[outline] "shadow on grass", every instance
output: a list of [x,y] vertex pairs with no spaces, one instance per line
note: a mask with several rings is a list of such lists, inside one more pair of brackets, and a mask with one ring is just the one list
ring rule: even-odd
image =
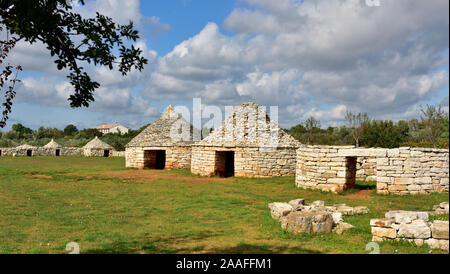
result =
[[154,239],[148,239],[140,241],[133,240],[127,241],[115,241],[111,243],[101,244],[102,247],[82,251],[82,253],[89,254],[190,254],[194,253],[205,254],[286,254],[320,254],[320,252],[314,250],[306,249],[299,247],[287,247],[282,245],[262,244],[256,243],[252,244],[248,243],[239,243],[233,246],[225,247],[218,247],[214,246],[214,243],[210,246],[203,244],[198,245],[194,247],[177,247],[177,243],[181,243],[181,245],[186,242],[192,243],[192,242],[210,239],[223,235],[215,234],[211,234],[202,233],[193,236],[187,235],[185,236]]

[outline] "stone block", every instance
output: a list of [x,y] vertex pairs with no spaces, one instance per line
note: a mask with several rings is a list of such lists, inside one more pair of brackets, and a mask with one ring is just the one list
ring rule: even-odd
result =
[[432,238],[439,239],[449,240],[449,221],[434,221],[431,226],[432,236]]
[[395,221],[393,218],[385,218],[383,219],[371,219],[370,221],[370,225],[373,226],[378,227],[391,228]]
[[409,224],[402,224],[399,226],[398,233],[398,237],[402,238],[417,239],[427,239],[431,237],[431,230],[425,222],[421,220],[416,220]]
[[377,237],[382,238],[395,239],[397,236],[396,230],[392,228],[374,227],[372,227],[372,235]]
[[286,203],[282,203],[276,202],[274,203],[270,203],[269,206],[271,213],[272,218],[277,219],[278,219],[289,214],[293,209],[293,208],[290,204]]

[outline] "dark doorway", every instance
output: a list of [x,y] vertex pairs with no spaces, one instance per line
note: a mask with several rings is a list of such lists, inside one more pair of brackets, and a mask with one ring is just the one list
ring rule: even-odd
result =
[[357,158],[355,157],[346,157],[346,182],[344,188],[344,190],[349,189],[351,189],[355,187],[356,180],[357,162]]
[[166,158],[166,151],[162,150],[160,151],[156,151],[156,158],[155,169],[158,169],[163,170],[165,168]]
[[0,156],[2,156],[2,150],[0,150]]
[[162,170],[165,169],[166,161],[166,151],[164,150],[148,150],[144,151],[144,168],[153,169],[158,169]]
[[27,150],[26,154],[27,154],[28,157],[31,157],[32,155],[32,150]]
[[215,173],[221,177],[233,177],[235,174],[235,155],[234,151],[217,151],[216,153],[215,168]]
[[110,151],[108,150],[104,150],[104,157],[109,157],[110,155]]
[[58,157],[60,156],[60,149],[56,149],[55,155]]

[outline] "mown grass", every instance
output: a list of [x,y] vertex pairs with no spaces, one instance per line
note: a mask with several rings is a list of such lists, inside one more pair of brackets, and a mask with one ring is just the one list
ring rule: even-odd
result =
[[[373,193],[365,199],[349,199],[342,195],[297,189],[294,184],[294,178],[277,178],[259,179],[237,178],[196,182],[188,170],[148,171],[149,173],[178,176],[172,180],[158,179],[144,181],[108,176],[103,172],[125,170],[124,158],[44,157],[23,158],[0,157],[0,253],[67,253],[65,247],[68,242],[78,242],[82,253],[272,253],[369,253],[364,249],[371,240],[369,219],[383,217],[386,211],[395,209],[418,210],[431,210],[433,205],[449,200],[448,194],[438,194],[415,196],[383,196]],[[270,217],[267,204],[276,201],[287,201],[303,197],[309,202],[322,199],[328,204],[345,203],[352,206],[368,206],[372,212],[368,215],[348,217],[344,220],[356,227],[342,235],[333,234],[293,236],[282,231],[278,222]],[[381,244],[381,253],[430,253],[429,247],[417,247],[408,243],[385,242]],[[444,253],[434,249],[432,253]]]

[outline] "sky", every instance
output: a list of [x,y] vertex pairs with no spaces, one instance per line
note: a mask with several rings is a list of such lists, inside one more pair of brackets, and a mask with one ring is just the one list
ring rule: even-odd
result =
[[81,129],[94,127],[100,124],[117,122],[134,129],[154,121],[169,104],[192,107],[194,98],[201,98],[203,106],[212,105],[221,107],[237,105],[250,101],[269,107],[278,105],[278,122],[285,128],[301,123],[311,116],[321,121],[322,127],[344,124],[346,112],[367,112],[371,118],[398,120],[418,117],[420,106],[427,104],[441,104],[448,113],[449,102],[449,1],[381,0],[379,6],[367,5],[365,0],[141,0],[87,0],[85,6],[75,6],[74,10],[89,18],[98,11],[123,24],[133,21],[142,36],[136,43],[149,61],[143,72],[134,71],[125,77],[104,67],[87,66],[88,73],[102,86],[95,92],[95,101],[89,108],[71,109],[67,100],[73,90],[66,77],[68,71],[58,71],[45,46],[38,43],[31,45],[21,41],[7,59],[10,63],[23,65],[24,71],[18,76],[22,81],[17,87],[17,97],[5,131],[16,122],[35,129],[41,126],[62,128],[71,123]]

